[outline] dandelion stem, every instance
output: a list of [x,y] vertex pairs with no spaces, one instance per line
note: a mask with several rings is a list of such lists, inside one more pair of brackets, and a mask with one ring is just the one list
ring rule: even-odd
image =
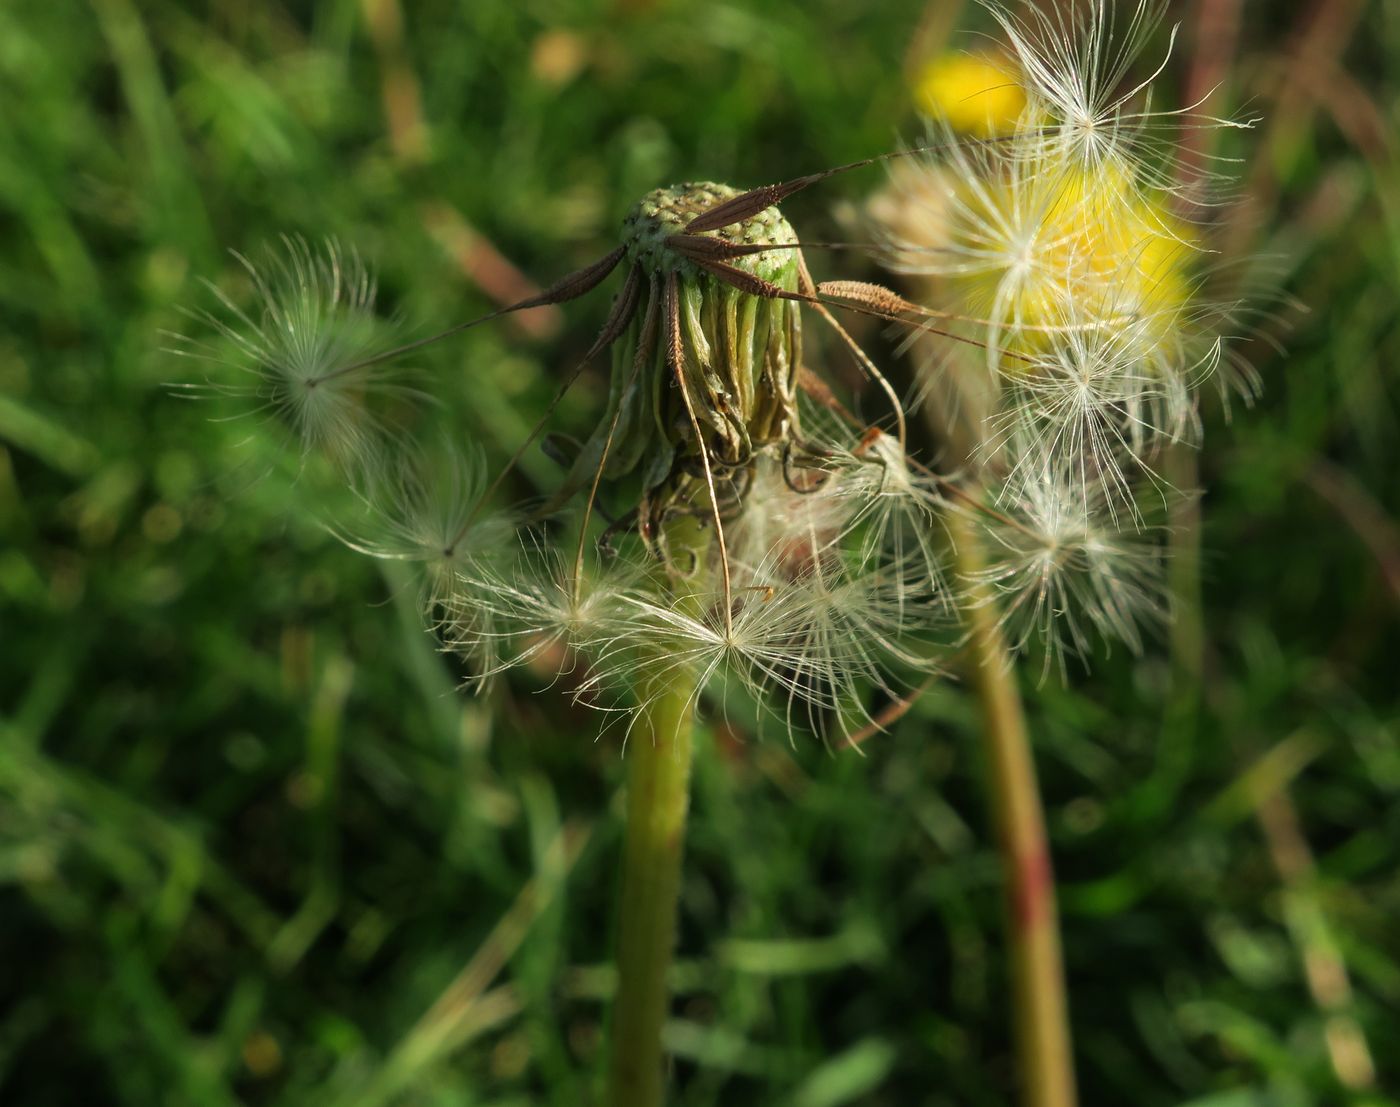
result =
[[[695,701],[698,690],[695,677],[668,665],[650,678],[643,676],[638,691],[645,705],[625,755],[629,761],[626,822],[618,932],[618,990],[612,1014],[608,1090],[603,1102],[612,1107],[661,1107],[665,1087],[662,1033],[669,1001],[666,979],[675,944],[677,906],[689,797]],[[670,547],[695,552],[699,564],[709,537],[694,519],[684,518],[671,523]],[[676,609],[697,614],[703,573],[673,583]]]
[[953,511],[948,518],[960,568],[967,581],[968,677],[975,688],[981,708],[992,813],[1005,871],[1016,1044],[1022,1101],[1027,1107],[1074,1107],[1076,1097],[1067,998],[1052,868],[1044,817],[1021,699],[1015,683],[1015,674],[988,587],[977,578],[986,563],[972,519]]

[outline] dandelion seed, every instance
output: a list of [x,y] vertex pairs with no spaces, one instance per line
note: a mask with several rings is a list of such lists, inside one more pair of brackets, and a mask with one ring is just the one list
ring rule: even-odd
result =
[[507,515],[483,510],[482,498],[486,485],[484,457],[479,449],[459,448],[445,441],[430,451],[409,451],[395,460],[388,474],[379,474],[367,492],[360,494],[366,517],[358,524],[332,528],[348,547],[374,558],[412,562],[422,570],[424,605],[433,619],[453,592],[458,577],[470,566],[491,565],[501,561],[514,538],[515,524]]
[[221,347],[173,335],[172,353],[234,369],[242,379],[228,379],[228,374],[179,387],[192,396],[233,397],[249,413],[270,412],[289,421],[305,452],[323,451],[349,473],[371,472],[385,455],[391,407],[425,398],[406,383],[401,370],[391,374],[380,358],[389,347],[387,324],[375,314],[376,282],[358,255],[329,241],[318,251],[297,237],[283,237],[281,253],[269,249],[259,264],[234,253],[252,285],[255,304],[246,310],[220,289],[209,286],[224,311],[221,315],[201,310],[190,313],[223,340]]
[[[1019,16],[995,0],[980,0],[1003,30],[1029,96],[1022,128],[1043,135],[1062,162],[1091,180],[1108,171],[1107,181],[1126,200],[1138,186],[1200,200],[1206,180],[1188,173],[1177,149],[1181,132],[1192,127],[1247,127],[1253,124],[1199,114],[1197,104],[1174,110],[1152,110],[1152,84],[1167,66],[1177,33],[1173,27],[1165,52],[1147,76],[1131,84],[1129,74],[1161,23],[1166,7],[1164,0],[1075,0],[1050,12],[1032,4],[1021,5]],[[1127,173],[1116,173],[1117,166],[1127,166]]]
[[1139,478],[1157,481],[1149,463],[1160,442],[1180,440],[1195,416],[1189,390],[1178,375],[1161,373],[1158,366],[1143,356],[1134,322],[1117,329],[1066,326],[1058,342],[1034,358],[1010,382],[1000,410],[988,420],[986,437],[977,449],[984,464],[999,461],[1008,473],[1005,484],[1013,489],[1038,476],[1049,465],[1057,466],[1080,484],[1080,499],[1088,498],[1090,488],[1097,488],[1107,510],[1116,519],[1120,508],[1135,520]]
[[494,641],[493,664],[480,674],[483,679],[509,668],[553,656],[559,659],[561,673],[569,670],[577,653],[589,653],[595,644],[627,631],[634,602],[646,592],[649,566],[622,556],[589,565],[580,577],[575,562],[564,551],[546,547],[538,536],[526,536],[523,551],[508,567],[477,561],[460,572],[454,612],[457,621],[453,637],[461,642],[474,636]]
[[990,565],[974,577],[990,588],[988,601],[998,604],[999,617],[1014,648],[1019,651],[1034,643],[1043,652],[1045,674],[1054,664],[1064,677],[1067,656],[1086,657],[1097,635],[1106,641],[1123,641],[1134,653],[1142,650],[1142,626],[1164,622],[1167,613],[1159,543],[1150,527],[1122,528],[1096,492],[1065,473],[1046,469],[1019,481],[998,498],[1009,514],[1005,524],[983,518],[982,524],[991,541]]
[[939,522],[939,511],[944,505],[936,483],[926,473],[915,470],[896,438],[873,427],[852,447],[837,456],[837,470],[829,494],[851,505],[851,519],[847,531],[854,536],[857,561],[864,569],[884,563],[906,567],[908,572],[893,575],[899,589],[906,588],[911,596],[937,596],[942,603],[950,598],[944,582],[948,540]]

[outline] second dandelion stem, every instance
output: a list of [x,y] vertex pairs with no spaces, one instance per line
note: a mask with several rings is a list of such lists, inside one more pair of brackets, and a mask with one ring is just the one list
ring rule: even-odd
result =
[[977,577],[985,562],[973,522],[952,512],[950,520],[960,568],[968,581],[968,678],[975,688],[981,708],[992,812],[1005,873],[1016,1042],[1022,1101],[1028,1107],[1074,1107],[1076,1096],[1068,1007],[1053,874],[1045,822],[1022,703],[994,603]]

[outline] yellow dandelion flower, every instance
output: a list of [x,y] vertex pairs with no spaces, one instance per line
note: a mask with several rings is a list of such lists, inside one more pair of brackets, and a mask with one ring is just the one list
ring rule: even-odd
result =
[[922,67],[914,82],[915,101],[921,111],[948,124],[954,131],[978,137],[989,137],[1011,132],[1026,105],[1026,94],[1009,66],[995,58],[957,53],[949,53],[933,58]]

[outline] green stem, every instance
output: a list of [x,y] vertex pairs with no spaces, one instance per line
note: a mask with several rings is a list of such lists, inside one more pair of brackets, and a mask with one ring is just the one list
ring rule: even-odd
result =
[[[661,1107],[665,1087],[662,1031],[668,1008],[667,973],[675,947],[677,907],[689,797],[689,780],[693,756],[694,710],[698,688],[693,674],[668,667],[643,678],[638,689],[646,705],[626,749],[629,762],[626,823],[618,933],[618,988],[613,1009],[606,1107]],[[671,533],[672,551],[684,546],[704,557],[704,537]],[[676,590],[675,603],[681,610],[696,607],[697,581]]]
[[675,943],[677,904],[688,803],[688,787],[692,756],[693,713],[689,688],[668,689],[647,711],[647,732],[634,735],[630,742],[626,838],[624,850],[618,957],[619,985],[612,1017],[608,1107],[658,1107],[664,1100],[662,1029],[669,1001],[665,979]]
[[960,569],[967,579],[968,673],[981,707],[992,812],[1005,872],[1017,1056],[1023,1103],[1028,1107],[1074,1107],[1076,1096],[1068,1007],[1053,874],[1045,822],[1022,703],[992,597],[975,576],[986,563],[973,521],[955,512],[948,516]]

